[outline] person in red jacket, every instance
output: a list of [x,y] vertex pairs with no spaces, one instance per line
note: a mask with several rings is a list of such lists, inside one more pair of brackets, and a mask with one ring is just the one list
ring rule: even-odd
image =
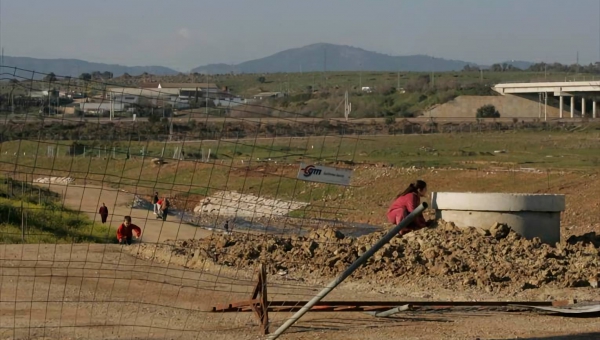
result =
[[136,238],[139,238],[141,234],[141,229],[137,226],[131,223],[131,216],[124,216],[124,222],[118,227],[117,232],[117,238],[120,244],[126,243],[124,244],[130,245],[132,240],[133,234],[135,233]]
[[[427,185],[425,181],[417,180],[416,182],[412,183],[402,192],[398,195],[387,211],[387,218],[390,223],[397,225],[420,205],[420,201],[421,197],[425,197],[427,193]],[[420,215],[416,217],[412,223],[400,231],[400,235],[403,235],[412,231],[423,228],[427,225],[424,218],[421,213]]]
[[101,217],[102,224],[105,224],[109,213],[107,208],[103,202],[102,205],[99,210],[99,213]]

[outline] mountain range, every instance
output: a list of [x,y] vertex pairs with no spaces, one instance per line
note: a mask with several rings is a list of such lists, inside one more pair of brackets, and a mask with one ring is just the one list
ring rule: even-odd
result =
[[[132,76],[142,75],[145,72],[150,74],[161,75],[175,75],[179,72],[169,68],[160,66],[128,66],[90,62],[76,59],[41,59],[26,57],[20,57],[4,56],[3,61],[3,66],[8,67],[16,67],[20,69],[16,73],[17,78],[22,78],[27,79],[32,78],[42,78],[46,74],[53,73],[58,76],[66,76],[77,77],[83,73],[91,73],[96,71],[103,72],[111,72],[116,77],[120,76],[126,73]],[[3,75],[11,71],[10,70],[6,68],[2,70]],[[35,75],[30,71],[34,71],[39,74]]]
[[263,58],[247,61],[236,65],[218,64],[211,64],[194,68],[192,72],[215,74],[216,73],[267,73],[290,72],[340,71],[402,71],[425,72],[434,71],[438,72],[460,70],[466,65],[474,65],[474,63],[456,60],[449,60],[422,55],[402,56],[392,56],[349,46],[320,43],[297,48],[288,49]]
[[[462,70],[466,65],[478,66],[474,63],[457,60],[451,60],[423,55],[397,56],[392,56],[349,46],[321,43],[285,50],[263,58],[247,61],[236,65],[222,64],[212,64],[196,67],[191,72],[210,74],[245,73],[279,73],[337,71],[382,71],[394,72],[398,71],[409,72],[441,72]],[[78,77],[81,73],[104,72],[112,72],[115,78],[126,73],[132,76],[136,76],[145,73],[157,75],[175,75],[179,73],[171,68],[160,66],[127,66],[112,64],[94,63],[76,59],[40,59],[25,57],[4,57],[4,66],[11,66],[46,74],[52,72],[60,76]],[[529,67],[532,63],[521,61],[505,62],[522,69]],[[23,75],[27,78],[32,76]],[[8,72],[4,69],[2,73]]]

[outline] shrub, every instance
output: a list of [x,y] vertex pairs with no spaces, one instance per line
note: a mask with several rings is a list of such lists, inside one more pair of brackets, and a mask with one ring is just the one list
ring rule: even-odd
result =
[[478,118],[498,118],[500,117],[500,113],[496,110],[495,106],[490,104],[487,104],[477,109],[476,116]]

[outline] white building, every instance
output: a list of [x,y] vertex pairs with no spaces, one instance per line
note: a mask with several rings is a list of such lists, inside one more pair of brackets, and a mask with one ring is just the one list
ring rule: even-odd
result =
[[178,109],[184,109],[189,107],[189,98],[182,98],[178,89],[160,89],[128,88],[116,87],[107,89],[106,94],[106,100],[125,105],[127,107],[135,107],[140,106],[144,107],[157,106],[162,106],[166,104]]
[[239,97],[234,97],[232,98],[216,99],[214,100],[215,106],[228,107],[233,107],[247,103],[247,100]]
[[284,97],[284,94],[281,92],[263,92],[253,96],[253,98],[257,100],[261,100],[269,98],[279,98]]
[[[81,111],[89,113],[99,113],[110,112],[111,108],[111,102],[93,102],[91,103],[79,103]],[[112,107],[115,112],[120,112],[125,111],[126,107],[125,104],[119,103],[112,103]]]
[[28,94],[30,98],[50,98],[55,98],[59,95],[58,91],[43,90],[39,90],[31,89]]

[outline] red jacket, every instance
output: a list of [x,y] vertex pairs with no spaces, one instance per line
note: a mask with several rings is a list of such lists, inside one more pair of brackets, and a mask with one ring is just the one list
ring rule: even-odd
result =
[[108,215],[108,211],[107,207],[103,207],[105,206],[101,207],[100,206],[99,213],[101,215]]
[[[390,223],[395,224],[397,220],[401,220],[416,209],[420,204],[420,196],[416,193],[410,193],[405,195],[398,198],[392,203],[387,212],[387,218]],[[421,213],[420,215],[416,217],[413,223],[420,227],[425,227],[426,223],[424,218]]]
[[117,232],[117,236],[118,240],[121,240],[127,237],[128,238],[132,238],[134,231],[135,233],[138,238],[141,234],[141,229],[137,226],[133,224],[130,224],[128,228],[123,224],[122,224],[118,227]]

